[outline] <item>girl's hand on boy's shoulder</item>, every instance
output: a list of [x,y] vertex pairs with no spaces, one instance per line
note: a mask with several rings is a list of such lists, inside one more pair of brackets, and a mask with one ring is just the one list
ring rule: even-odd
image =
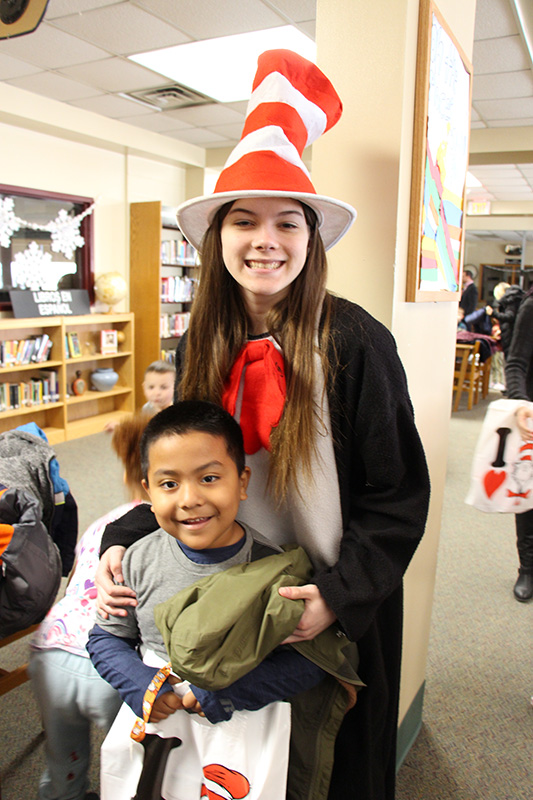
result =
[[95,576],[95,584],[97,588],[97,600],[96,605],[99,613],[105,620],[110,616],[126,616],[127,612],[125,606],[137,606],[135,591],[124,585],[124,578],[122,572],[122,561],[126,548],[119,545],[115,545],[107,549],[100,559]]

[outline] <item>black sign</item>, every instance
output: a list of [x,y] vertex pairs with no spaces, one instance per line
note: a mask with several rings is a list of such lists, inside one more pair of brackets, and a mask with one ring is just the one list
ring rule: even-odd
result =
[[51,291],[41,290],[34,291],[30,290],[14,290],[9,292],[10,300],[12,304],[14,316],[20,318],[78,315],[90,314],[90,304],[88,290],[71,289],[69,290],[55,290]]

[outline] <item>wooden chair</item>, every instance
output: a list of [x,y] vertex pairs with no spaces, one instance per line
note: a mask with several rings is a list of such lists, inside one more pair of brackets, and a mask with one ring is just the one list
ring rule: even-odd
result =
[[479,377],[476,392],[480,392],[483,399],[485,399],[488,395],[490,384],[490,378],[492,362],[492,356],[490,356],[485,361],[480,363]]
[[468,392],[468,410],[471,410],[474,404],[478,402],[479,384],[481,373],[481,365],[479,359],[479,354],[480,342],[478,340],[470,344],[462,343],[456,343],[456,354],[454,376],[454,395],[453,411],[458,411],[460,400],[463,391]]
[[[28,664],[25,663],[11,670],[7,670],[0,668],[0,696],[5,694],[20,685],[26,682],[29,678],[27,670]],[[0,648],[7,646],[15,641],[36,631],[39,626],[36,624],[27,628],[17,632],[0,640]]]

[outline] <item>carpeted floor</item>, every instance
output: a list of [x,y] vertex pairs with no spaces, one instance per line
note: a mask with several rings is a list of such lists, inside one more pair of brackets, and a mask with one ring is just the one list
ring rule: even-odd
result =
[[[532,649],[533,603],[519,604],[511,595],[517,567],[513,517],[505,515],[485,515],[464,504],[471,457],[488,399],[469,412],[461,409],[452,416],[449,460],[429,654],[422,730],[400,770],[396,800],[533,800],[533,708],[529,702],[533,691]],[[38,778],[43,767],[44,742],[29,683],[0,698],[0,778],[3,800],[33,800],[37,795]],[[106,433],[58,445],[56,450],[62,473],[69,482],[80,509],[80,531],[101,514],[124,501],[120,467],[111,450]],[[24,660],[28,644],[17,643],[0,651],[0,665],[8,669]],[[97,752],[100,736],[95,731],[91,789],[98,790]]]

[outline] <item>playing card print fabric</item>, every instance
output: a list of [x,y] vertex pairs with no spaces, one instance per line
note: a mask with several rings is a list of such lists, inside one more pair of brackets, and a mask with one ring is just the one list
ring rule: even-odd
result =
[[516,412],[518,408],[525,406],[533,407],[533,403],[521,400],[501,399],[489,404],[473,457],[470,486],[465,502],[485,512],[498,512],[518,514],[533,508],[533,442],[524,442],[519,434],[516,422]]

